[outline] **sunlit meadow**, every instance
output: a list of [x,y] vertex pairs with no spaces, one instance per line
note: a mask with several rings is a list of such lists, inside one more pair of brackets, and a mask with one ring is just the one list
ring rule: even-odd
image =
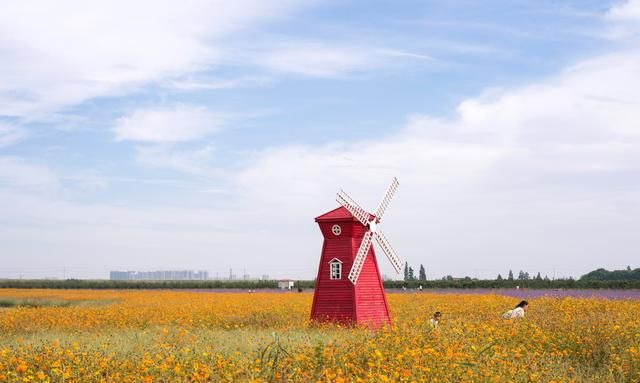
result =
[[[503,321],[499,315],[516,303],[514,298],[497,295],[466,295],[422,293],[389,293],[389,299],[394,325],[375,332],[362,328],[345,328],[308,323],[312,293],[215,293],[209,292],[8,290],[0,292],[0,382],[372,382],[640,382],[640,300],[611,300],[595,298],[532,298],[525,320]],[[444,313],[440,326],[434,330],[429,324],[430,315],[437,310]]]

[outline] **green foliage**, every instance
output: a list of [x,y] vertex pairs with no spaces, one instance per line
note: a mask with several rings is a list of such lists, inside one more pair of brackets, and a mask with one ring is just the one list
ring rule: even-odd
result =
[[425,281],[427,280],[426,275],[426,271],[423,265],[421,263],[419,271],[419,278],[417,278],[421,281]]
[[[70,289],[245,289],[249,290],[260,289],[272,289],[277,288],[277,281],[273,280],[248,281],[244,280],[237,280],[227,281],[219,280],[197,281],[130,281],[108,280],[87,280],[69,279],[67,280],[0,280],[0,288],[31,288]],[[302,286],[307,288],[309,285],[308,281],[303,281]]]
[[409,269],[408,262],[405,262],[404,271],[404,280],[407,281],[409,280]]
[[633,270],[629,266],[623,270],[617,270],[609,271],[603,268],[598,269],[590,272],[584,275],[579,279],[582,281],[640,281],[640,267]]
[[444,289],[448,288],[465,289],[516,288],[516,286],[529,289],[640,289],[640,281],[607,281],[563,279],[557,279],[553,280],[545,279],[539,280],[535,279],[523,280],[483,280],[467,278],[461,279],[455,279],[450,277],[448,278],[436,280],[420,281],[384,281],[385,288],[400,289],[404,287],[410,289],[414,289],[421,285],[426,289]]
[[[505,279],[500,276],[495,280],[479,280],[468,277],[462,278],[454,278],[450,275],[438,280],[427,280],[421,264],[419,278],[415,278],[412,268],[406,263],[407,280],[392,280],[384,281],[385,288],[417,288],[420,284],[424,288],[514,288],[518,286],[525,288],[546,289],[580,288],[591,289],[607,288],[616,289],[640,289],[640,268],[632,269],[608,271],[604,269],[598,269],[586,274],[577,280],[572,278],[551,280],[546,276],[542,278],[540,272],[532,279],[527,272],[520,271],[521,278],[513,279],[513,273],[509,270],[509,278]],[[244,289],[248,290],[267,289],[277,289],[277,280],[251,281],[239,280],[232,281],[224,280],[194,281],[124,281],[102,280],[84,280],[70,279],[68,280],[0,280],[0,288],[40,288],[63,289]],[[298,280],[295,287],[305,290],[313,289],[315,285],[315,280]]]

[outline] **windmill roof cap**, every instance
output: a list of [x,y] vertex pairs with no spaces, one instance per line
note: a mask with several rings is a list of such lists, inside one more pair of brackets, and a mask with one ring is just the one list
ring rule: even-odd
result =
[[[315,222],[339,221],[359,221],[345,208],[341,206],[315,218]],[[368,213],[370,217],[370,219],[374,217],[372,214]]]

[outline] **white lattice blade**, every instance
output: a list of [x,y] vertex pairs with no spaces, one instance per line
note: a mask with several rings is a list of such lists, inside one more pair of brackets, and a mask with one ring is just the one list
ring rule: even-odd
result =
[[377,220],[380,221],[392,198],[399,184],[398,180],[394,177],[391,183],[383,197],[375,213]]
[[337,194],[337,202],[344,207],[361,223],[365,226],[367,226],[369,221],[369,214],[362,208],[350,197],[341,189]]
[[357,254],[350,271],[348,278],[355,286],[365,261],[367,255],[370,249],[372,241],[372,231],[367,231],[363,237],[362,241]]
[[395,252],[384,235],[382,231],[378,229],[375,233],[376,240],[398,274],[402,269],[402,263],[400,259]]

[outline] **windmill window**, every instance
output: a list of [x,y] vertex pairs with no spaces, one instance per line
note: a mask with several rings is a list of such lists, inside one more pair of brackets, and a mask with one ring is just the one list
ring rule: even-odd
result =
[[330,279],[334,280],[341,279],[341,267],[342,265],[340,261],[335,260],[330,263]]
[[333,225],[332,228],[332,232],[335,236],[339,236],[341,233],[341,227],[338,225]]

